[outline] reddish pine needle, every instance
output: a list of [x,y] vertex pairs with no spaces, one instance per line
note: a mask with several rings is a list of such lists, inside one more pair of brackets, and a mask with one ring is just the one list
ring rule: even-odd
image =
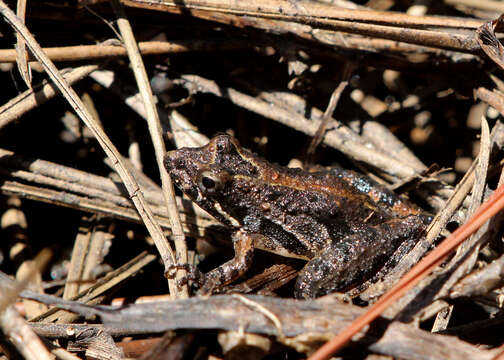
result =
[[479,207],[472,217],[463,225],[457,229],[454,233],[437,246],[435,250],[428,255],[415,266],[391,289],[380,298],[376,303],[371,306],[367,312],[359,317],[343,331],[316,351],[308,360],[324,360],[328,359],[339,350],[357,333],[365,326],[381,315],[388,306],[403,295],[417,284],[440,264],[448,254],[504,207],[504,184],[497,189],[489,200]]

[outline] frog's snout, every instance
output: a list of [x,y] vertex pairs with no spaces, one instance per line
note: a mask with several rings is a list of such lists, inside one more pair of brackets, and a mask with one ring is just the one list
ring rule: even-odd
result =
[[171,150],[173,151],[168,151],[165,155],[164,159],[164,163],[165,167],[168,171],[169,172],[174,169],[179,168],[184,166],[182,159],[181,159],[177,150]]

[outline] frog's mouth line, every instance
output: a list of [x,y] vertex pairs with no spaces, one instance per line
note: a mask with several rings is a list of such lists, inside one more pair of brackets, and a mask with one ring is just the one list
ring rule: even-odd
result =
[[202,199],[198,201],[194,200],[197,205],[201,208],[209,213],[209,214],[220,222],[232,228],[240,228],[242,225],[238,220],[226,212],[221,206],[218,202],[213,202],[202,196]]
[[216,211],[226,219],[227,219],[232,226],[236,227],[240,227],[241,225],[241,223],[235,218],[230,215],[225,211],[224,210],[218,202],[214,202],[213,204]]

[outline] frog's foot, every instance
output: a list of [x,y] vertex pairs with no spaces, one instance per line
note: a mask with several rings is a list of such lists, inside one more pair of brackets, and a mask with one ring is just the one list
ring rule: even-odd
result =
[[177,271],[181,269],[186,270],[186,275],[177,281],[177,285],[179,287],[188,283],[188,281],[193,281],[199,286],[203,285],[205,279],[205,275],[194,265],[185,263],[186,264],[170,264],[166,272],[165,273],[165,277],[169,279],[175,279]]
[[215,290],[235,280],[246,272],[252,263],[253,255],[253,240],[256,234],[251,234],[244,231],[237,231],[233,236],[233,242],[235,254],[234,258],[215,269],[204,275],[204,282],[198,293],[201,295],[209,295]]

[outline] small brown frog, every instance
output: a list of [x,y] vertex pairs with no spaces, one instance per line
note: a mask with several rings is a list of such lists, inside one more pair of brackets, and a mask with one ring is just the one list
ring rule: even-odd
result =
[[206,274],[201,290],[204,294],[234,280],[246,271],[251,264],[254,247],[288,257],[304,259],[309,261],[299,275],[295,285],[297,297],[311,298],[332,292],[346,290],[367,280],[381,268],[403,243],[415,243],[420,237],[431,218],[395,194],[365,176],[343,169],[312,173],[298,169],[292,169],[272,164],[241,147],[236,139],[228,135],[217,135],[205,146],[198,148],[185,148],[168,152],[165,158],[165,165],[175,184],[197,204],[221,222],[235,230],[232,237],[235,253],[233,259]]

